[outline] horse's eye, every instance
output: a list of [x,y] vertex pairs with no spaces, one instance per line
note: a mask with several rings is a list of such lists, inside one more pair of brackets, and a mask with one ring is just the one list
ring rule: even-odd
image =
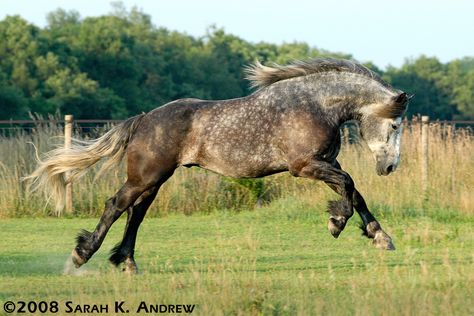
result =
[[392,128],[393,130],[397,130],[399,126],[396,124],[392,124]]

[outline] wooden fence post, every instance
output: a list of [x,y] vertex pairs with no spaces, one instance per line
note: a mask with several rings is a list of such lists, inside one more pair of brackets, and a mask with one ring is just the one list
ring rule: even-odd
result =
[[[456,125],[457,124],[453,123],[450,128],[451,130],[450,137],[449,142],[450,140],[451,149],[451,153],[452,157],[457,157],[456,152],[455,140],[456,130]],[[451,165],[451,192],[455,192],[456,182],[456,163],[453,162]]]
[[422,191],[425,199],[427,199],[428,184],[429,180],[428,175],[428,163],[429,165],[428,156],[428,147],[429,141],[428,143],[429,125],[429,116],[423,116],[421,121],[422,125],[421,130],[421,171]]
[[[64,140],[64,145],[66,149],[67,149],[71,148],[72,140],[73,119],[73,115],[65,115]],[[72,183],[67,183],[66,186],[65,206],[65,210],[67,214],[71,214],[73,210],[72,195]],[[68,177],[68,175],[65,176]]]

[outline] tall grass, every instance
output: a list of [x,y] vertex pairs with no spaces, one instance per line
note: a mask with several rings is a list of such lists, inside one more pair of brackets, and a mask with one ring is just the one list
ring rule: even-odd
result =
[[[444,215],[459,212],[467,214],[474,214],[474,196],[471,191],[474,186],[474,178],[471,174],[474,169],[474,147],[473,136],[468,129],[455,129],[450,125],[435,123],[430,124],[429,133],[429,185],[427,195],[421,191],[421,153],[420,149],[421,129],[419,124],[412,122],[404,130],[402,145],[402,161],[398,171],[388,177],[380,177],[376,175],[372,155],[363,143],[344,141],[339,160],[344,169],[351,174],[359,190],[365,197],[370,207],[399,215],[409,216],[414,212],[439,212]],[[223,177],[197,168],[179,168],[174,175],[162,188],[157,199],[149,210],[149,215],[162,215],[169,212],[182,212],[186,214],[226,209],[231,210],[253,209],[272,200],[290,197],[297,197],[306,202],[323,204],[336,195],[322,183],[303,179],[296,179],[285,173],[254,180],[240,180]],[[0,136],[0,217],[37,216],[46,216],[55,214],[52,205],[46,203],[45,197],[35,194],[31,195],[26,192],[25,185],[19,178],[30,173],[35,167],[35,145],[39,153],[43,153],[53,148],[54,143],[61,143],[62,127],[53,123],[48,124],[38,124],[30,133],[20,130],[7,136]],[[99,179],[94,178],[97,169],[93,169],[83,178],[74,184],[74,216],[95,216],[101,214],[105,200],[116,192],[124,181],[126,165],[122,165]],[[74,137],[85,137],[77,133]]]

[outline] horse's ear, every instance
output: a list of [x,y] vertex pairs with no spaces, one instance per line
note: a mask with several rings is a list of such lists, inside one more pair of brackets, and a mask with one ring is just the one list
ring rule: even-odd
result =
[[393,97],[395,98],[395,102],[400,104],[404,104],[405,103],[410,99],[405,92],[400,93],[398,96]]

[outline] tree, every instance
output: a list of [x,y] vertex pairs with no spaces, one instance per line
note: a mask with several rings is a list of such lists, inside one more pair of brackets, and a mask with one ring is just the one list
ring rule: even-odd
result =
[[65,11],[65,10],[60,8],[47,14],[47,24],[50,29],[58,29],[66,27],[72,25],[78,25],[80,22],[80,12],[73,10],[69,11]]
[[28,114],[27,100],[24,96],[21,90],[16,87],[9,84],[6,80],[6,75],[0,70],[0,118],[5,119],[18,119],[24,117]]
[[446,119],[452,119],[454,114],[457,113],[456,107],[451,104],[449,97],[450,92],[446,86],[442,82],[446,72],[445,66],[439,62],[436,58],[430,58],[423,56],[415,60],[407,60],[400,69],[389,67],[383,77],[394,86],[415,96],[410,103],[408,110],[408,115],[420,114],[428,115],[433,118]]
[[7,16],[4,20],[0,22],[0,66],[14,85],[23,91],[26,96],[31,96],[36,90],[38,83],[34,75],[34,66],[33,61],[40,52],[39,43],[37,39],[39,31],[39,29],[30,24],[19,16]]
[[[193,97],[205,99],[225,99],[243,96],[251,93],[243,68],[257,60],[265,64],[272,62],[283,64],[299,59],[321,57],[352,58],[349,54],[331,52],[300,42],[277,44],[263,42],[251,43],[237,36],[227,33],[221,28],[211,26],[203,37],[196,37],[154,26],[149,15],[134,7],[129,10],[121,3],[113,3],[112,13],[103,16],[81,19],[78,12],[59,9],[47,15],[48,26],[44,28],[37,28],[18,16],[9,16],[0,22],[0,118],[26,118],[29,111],[45,114],[61,111],[74,114],[79,118],[121,118],[152,109],[173,100],[186,97]],[[413,60],[406,60],[401,68],[389,67],[382,76],[395,87],[416,95],[409,107],[409,114],[423,113],[439,119],[474,119],[474,57],[467,57],[444,64],[435,58],[422,56]],[[383,72],[369,61],[364,65],[379,73]]]
[[474,120],[474,70],[470,70],[463,78],[463,84],[458,85],[453,87],[453,93],[452,100],[454,104],[456,104],[459,114],[454,115],[456,119],[461,119]]

